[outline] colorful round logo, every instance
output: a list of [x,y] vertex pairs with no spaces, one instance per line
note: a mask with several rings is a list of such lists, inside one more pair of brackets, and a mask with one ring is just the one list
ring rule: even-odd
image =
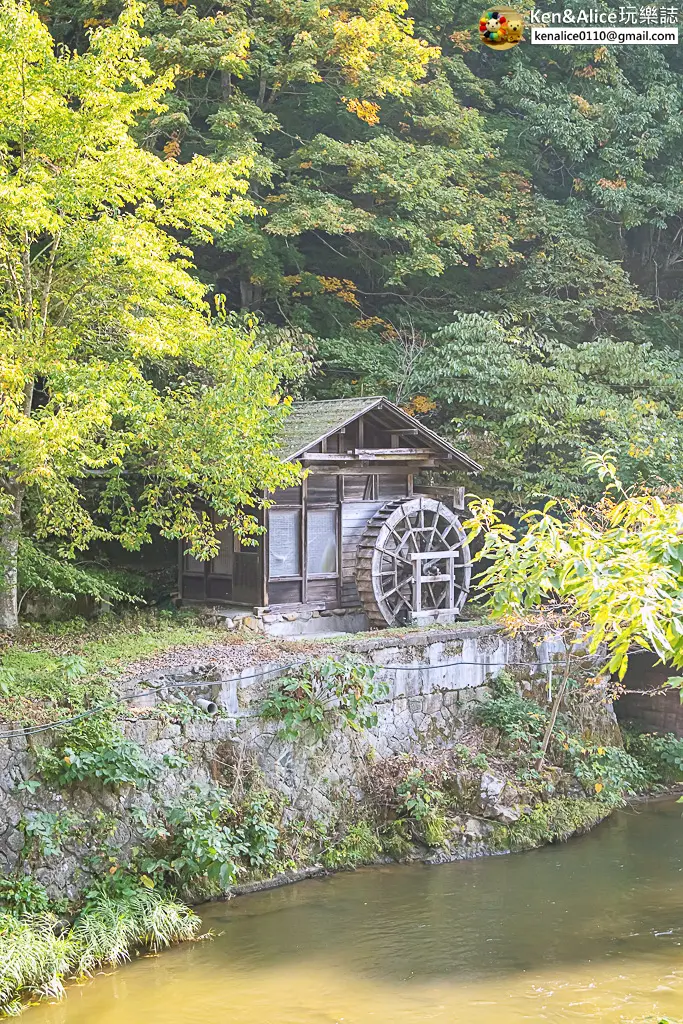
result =
[[501,7],[485,11],[482,15],[479,22],[480,41],[493,49],[504,50],[514,47],[522,40],[524,25],[523,17],[519,12],[509,7]]

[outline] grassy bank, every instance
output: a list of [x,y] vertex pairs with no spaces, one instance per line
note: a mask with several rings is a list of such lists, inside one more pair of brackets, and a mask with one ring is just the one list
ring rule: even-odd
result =
[[94,703],[112,698],[112,681],[134,664],[149,661],[174,649],[227,642],[226,631],[205,626],[191,613],[162,612],[157,614],[136,612],[126,616],[102,616],[94,621],[74,620],[46,625],[24,624],[18,634],[0,636],[0,721],[10,721],[30,725],[48,722],[68,714],[78,713]]
[[67,928],[57,915],[49,910],[23,914],[0,912],[0,1014],[7,1017],[18,1015],[27,1000],[44,997],[58,998],[64,994],[64,980],[90,974],[99,967],[120,965],[137,949],[159,951],[174,942],[196,938],[201,921],[189,908],[159,892],[131,884],[126,891],[108,892],[103,889],[91,893],[71,926]]
[[[24,623],[17,634],[0,634],[0,722],[15,722],[24,725],[39,725],[80,712],[115,696],[117,678],[137,669],[144,673],[162,664],[169,654],[177,654],[179,659],[197,649],[219,658],[233,657],[238,667],[267,660],[290,661],[292,652],[317,654],[334,651],[339,644],[332,638],[283,639],[245,630],[231,631],[207,624],[200,615],[190,610],[152,612],[136,611],[120,614],[102,615],[94,620],[75,619],[45,624]],[[395,630],[397,635],[407,631]]]

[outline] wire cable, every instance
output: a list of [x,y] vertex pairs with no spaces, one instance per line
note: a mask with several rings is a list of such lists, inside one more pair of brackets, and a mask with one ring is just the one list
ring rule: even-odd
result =
[[[95,706],[69,718],[55,720],[49,723],[0,732],[0,740],[31,736],[54,729],[63,728],[105,711],[113,709],[127,702],[153,694],[165,689],[181,689],[212,686],[258,678],[263,679],[276,672],[276,679],[292,668],[301,668],[307,661],[303,660],[273,667],[246,675],[242,674],[219,680],[194,680],[183,682],[163,683],[132,694],[122,695],[112,700]],[[419,665],[383,665],[375,666],[378,671],[412,671],[425,672],[457,667],[487,667],[480,661],[455,661],[446,663]],[[489,671],[511,667],[530,667],[541,668],[545,666],[558,667],[558,661],[522,661],[508,662],[504,665],[489,666]],[[577,655],[574,660],[594,659],[596,655]]]

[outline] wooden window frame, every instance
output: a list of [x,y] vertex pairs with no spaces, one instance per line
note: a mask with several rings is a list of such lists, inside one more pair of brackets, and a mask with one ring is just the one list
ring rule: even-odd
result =
[[[336,581],[336,603],[340,605],[342,588],[342,511],[343,489],[343,474],[335,473],[337,496],[334,502],[308,502],[308,477],[303,481],[304,489],[302,493],[304,505],[304,514],[302,518],[302,529],[304,545],[302,549],[302,566],[304,573],[302,588],[302,596],[305,603],[307,596],[307,581],[315,582],[323,580]],[[336,514],[337,567],[335,573],[319,574],[307,574],[307,560],[308,513],[309,509],[316,510],[333,510]]]
[[[302,525],[305,519],[304,506],[303,502],[299,505],[276,505],[268,509],[267,528],[266,532],[267,548],[265,553],[267,557],[267,571],[265,574],[267,584],[271,582],[300,582],[304,580],[305,576],[303,569],[305,565],[304,558],[304,553],[302,545]],[[270,529],[270,517],[272,512],[278,513],[281,512],[295,512],[299,513],[299,574],[280,576],[271,576],[270,569],[270,542],[271,538]]]

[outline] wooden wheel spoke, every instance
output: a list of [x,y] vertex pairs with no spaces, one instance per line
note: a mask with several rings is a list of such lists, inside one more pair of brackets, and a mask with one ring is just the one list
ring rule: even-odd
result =
[[398,554],[394,551],[388,551],[384,549],[378,549],[382,555],[387,557],[391,559],[396,563],[406,564],[404,565],[412,566],[411,560],[402,556]]
[[[373,625],[410,622],[413,614],[418,611],[426,613],[447,609],[457,613],[465,601],[470,577],[469,554],[465,535],[455,514],[443,504],[426,496],[390,502],[368,523],[358,559],[358,588]],[[448,578],[436,580],[437,575]]]

